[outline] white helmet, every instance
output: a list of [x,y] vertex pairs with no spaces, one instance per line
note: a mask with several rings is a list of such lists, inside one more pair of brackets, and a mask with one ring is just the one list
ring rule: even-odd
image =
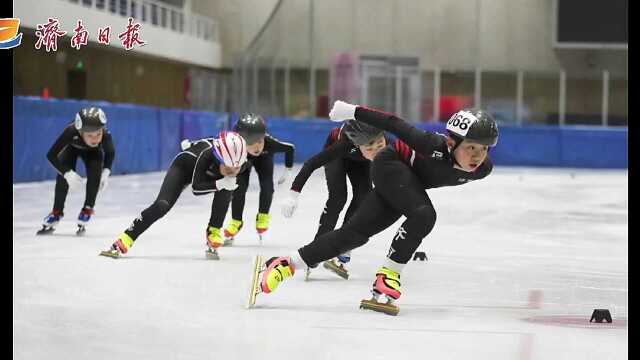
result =
[[231,167],[235,167],[243,165],[247,159],[247,148],[245,140],[236,132],[230,131],[221,131],[218,138],[213,140],[213,150],[214,154],[221,164]]

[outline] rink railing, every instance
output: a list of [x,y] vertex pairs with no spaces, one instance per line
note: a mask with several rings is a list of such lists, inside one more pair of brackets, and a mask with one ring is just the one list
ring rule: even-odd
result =
[[[238,116],[233,114],[158,108],[134,105],[72,100],[44,99],[37,97],[13,97],[13,183],[54,179],[56,173],[46,159],[46,153],[66,125],[70,123],[80,108],[92,105],[102,107],[108,118],[108,128],[113,137],[116,150],[116,156],[113,168],[114,174],[138,173],[165,170],[179,150],[181,139],[194,139],[213,136],[230,125]],[[499,145],[490,151],[495,165],[627,169],[627,128],[609,128],[582,126],[513,126],[501,125]],[[337,125],[325,119],[293,120],[289,118],[268,117],[269,133],[282,140],[293,143],[296,147],[295,162],[304,162],[322,148],[329,130]],[[422,129],[444,133],[443,124],[419,124]],[[278,153],[275,162],[283,162],[283,156]],[[84,175],[84,169],[80,161],[77,169]]]

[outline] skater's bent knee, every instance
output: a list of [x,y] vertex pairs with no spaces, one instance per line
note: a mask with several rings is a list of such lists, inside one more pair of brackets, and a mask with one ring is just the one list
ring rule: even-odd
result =
[[407,215],[407,218],[414,217],[420,217],[427,220],[433,220],[434,223],[436,219],[436,214],[435,209],[431,206],[426,205],[422,205]]
[[424,231],[427,233],[431,231],[431,230],[435,224],[437,216],[435,210],[432,206],[424,205],[419,207],[409,214],[407,214],[407,219],[415,219],[419,221],[424,227]]
[[171,206],[168,201],[164,200],[157,200],[154,205],[158,212],[159,216],[163,216],[168,212],[171,207]]

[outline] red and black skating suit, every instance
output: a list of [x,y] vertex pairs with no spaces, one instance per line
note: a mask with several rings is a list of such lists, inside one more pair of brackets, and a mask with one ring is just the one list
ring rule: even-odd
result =
[[367,193],[372,189],[370,173],[371,162],[364,157],[358,147],[351,142],[346,136],[340,133],[340,128],[333,128],[329,134],[324,145],[323,150],[306,161],[292,183],[291,190],[300,192],[313,172],[320,167],[324,166],[326,180],[328,192],[328,197],[321,215],[316,237],[334,229],[340,214],[347,201],[347,177],[351,183],[353,197],[345,214],[344,223],[353,215]]

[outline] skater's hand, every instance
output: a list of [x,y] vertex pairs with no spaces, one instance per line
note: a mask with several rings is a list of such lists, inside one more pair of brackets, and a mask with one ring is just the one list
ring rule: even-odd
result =
[[292,171],[292,168],[285,168],[285,170],[277,181],[277,185],[281,185],[286,182],[289,176]]
[[69,190],[75,190],[82,187],[85,183],[83,178],[74,171],[72,170],[66,172],[63,176],[67,182],[69,187]]
[[238,186],[236,182],[236,177],[223,177],[223,178],[216,181],[215,183],[218,190],[227,190],[231,191],[235,190]]
[[100,182],[99,191],[101,191],[105,190],[108,185],[108,179],[110,175],[111,172],[110,169],[106,168],[105,167],[102,171]]
[[298,199],[300,193],[299,193],[295,191],[291,190],[288,197],[285,200],[283,204],[282,210],[282,214],[287,218],[288,218],[292,217],[294,212],[297,207]]
[[355,112],[357,106],[339,100],[334,102],[334,104],[329,114],[330,119],[337,122],[351,119],[355,119]]
[[182,151],[186,150],[187,149],[191,146],[191,143],[189,139],[183,139],[181,143],[181,147]]

